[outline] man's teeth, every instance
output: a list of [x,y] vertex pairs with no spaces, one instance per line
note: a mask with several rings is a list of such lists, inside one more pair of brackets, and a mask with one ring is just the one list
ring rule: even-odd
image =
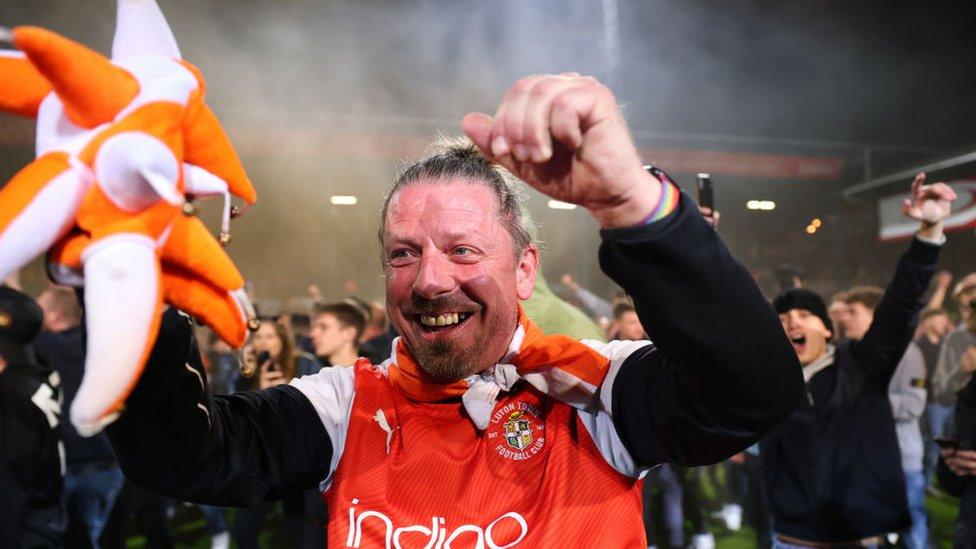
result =
[[468,315],[463,313],[448,313],[435,316],[427,316],[421,315],[420,318],[421,323],[426,326],[444,326],[456,324],[467,318]]

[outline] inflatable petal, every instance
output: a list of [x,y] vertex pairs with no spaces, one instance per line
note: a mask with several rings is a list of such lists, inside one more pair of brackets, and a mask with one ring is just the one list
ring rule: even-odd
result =
[[87,351],[84,376],[70,411],[70,419],[80,435],[86,437],[93,436],[118,417],[124,401],[136,384],[156,337],[162,308],[161,279],[154,241],[142,235],[117,234],[92,243],[83,253],[84,269],[87,337]]
[[174,220],[170,234],[163,249],[162,261],[186,271],[195,277],[225,291],[240,289],[244,286],[244,280],[239,271],[204,224],[197,218],[192,216],[178,215]]
[[213,330],[216,335],[233,347],[238,348],[246,343],[248,319],[246,311],[240,306],[230,292],[216,287],[193,276],[193,274],[179,267],[164,262],[162,269],[164,296],[166,302],[199,319]]
[[251,205],[257,200],[256,192],[244,169],[240,159],[233,147],[229,138],[213,112],[202,100],[193,104],[184,127],[185,150],[184,157],[185,162],[200,166],[227,182],[230,191]]
[[137,81],[126,71],[114,65],[102,55],[56,33],[37,27],[16,27],[14,31],[14,44],[27,55],[39,72],[49,81],[64,104],[67,116],[73,123],[86,128],[92,128],[110,121],[137,96],[139,89]]
[[18,172],[0,191],[0,280],[19,269],[33,258],[42,253],[69,230],[74,223],[75,214],[87,188],[84,177],[69,165],[66,155],[62,153],[51,153],[37,159]]
[[53,89],[50,83],[36,69],[23,53],[14,51],[6,51],[0,50],[0,72],[3,76],[0,80],[0,110],[13,114],[28,117],[35,117],[41,102]]
[[115,60],[144,55],[158,55],[180,60],[181,56],[177,43],[165,18],[155,0],[118,0],[116,28],[112,48],[112,59]]

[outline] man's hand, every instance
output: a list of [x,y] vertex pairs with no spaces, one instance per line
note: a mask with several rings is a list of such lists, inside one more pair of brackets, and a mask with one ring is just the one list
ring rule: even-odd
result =
[[960,359],[960,369],[965,373],[971,373],[976,372],[976,347],[970,346],[963,353]]
[[579,290],[580,288],[579,284],[574,280],[570,274],[567,273],[562,275],[561,280],[562,284],[564,285],[574,292]]
[[721,216],[720,212],[707,207],[703,207],[699,206],[700,212],[705,220],[713,229],[717,230],[719,225],[720,217]]
[[943,182],[925,185],[925,173],[919,173],[912,182],[911,197],[905,200],[902,207],[902,212],[905,216],[921,221],[919,236],[932,240],[940,240],[943,236],[943,227],[944,221],[950,214],[951,203],[956,199],[956,194],[950,187]]
[[489,159],[499,163],[531,186],[554,199],[581,205],[591,212],[603,228],[634,226],[644,220],[656,206],[661,192],[661,183],[645,171],[612,92],[595,79],[574,73],[539,75],[520,79],[508,91],[493,117],[482,113],[469,113],[462,120],[462,129]]
[[258,388],[262,390],[275,386],[287,383],[287,381],[281,371],[276,369],[272,370],[273,360],[270,359],[265,361],[265,363],[260,366],[260,370],[258,382]]
[[972,450],[965,450],[953,448],[947,448],[940,451],[946,464],[952,472],[958,476],[976,476],[976,451]]
[[946,270],[940,270],[935,276],[936,287],[945,290],[949,288],[953,279],[953,276],[951,272]]

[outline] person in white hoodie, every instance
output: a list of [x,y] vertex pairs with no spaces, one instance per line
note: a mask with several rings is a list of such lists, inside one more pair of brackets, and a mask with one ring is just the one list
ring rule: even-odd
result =
[[916,343],[912,342],[897,367],[889,385],[889,394],[904,474],[908,505],[912,523],[910,531],[906,533],[906,546],[910,549],[925,549],[928,545],[927,514],[924,500],[926,481],[923,471],[924,445],[920,427],[920,419],[926,408],[926,371],[924,359],[921,350]]

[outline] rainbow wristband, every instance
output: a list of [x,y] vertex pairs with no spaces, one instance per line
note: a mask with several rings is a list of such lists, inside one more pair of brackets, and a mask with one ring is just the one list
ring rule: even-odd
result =
[[656,169],[651,169],[650,172],[661,182],[662,186],[661,192],[658,203],[646,218],[642,221],[641,225],[645,225],[653,223],[665,217],[674,211],[677,207],[680,196],[680,192],[674,184],[663,171]]

